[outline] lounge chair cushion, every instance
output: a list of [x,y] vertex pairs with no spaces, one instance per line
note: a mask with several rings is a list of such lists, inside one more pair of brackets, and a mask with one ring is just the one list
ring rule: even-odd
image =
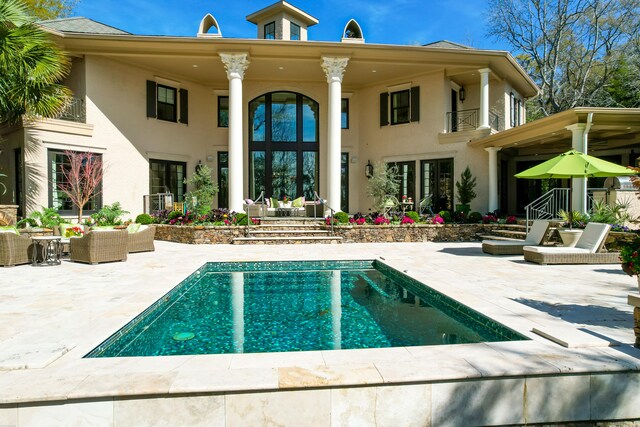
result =
[[576,248],[585,249],[592,253],[594,253],[599,251],[611,227],[609,224],[595,223],[588,223],[575,246]]
[[12,233],[18,235],[19,235],[19,233],[17,229],[15,227],[11,226],[2,226],[4,227],[0,227],[0,233]]
[[549,222],[544,220],[535,220],[526,236],[525,241],[526,245],[540,245],[547,233],[549,225]]
[[132,223],[128,225],[127,228],[128,233],[135,233],[139,231],[141,224],[136,223]]

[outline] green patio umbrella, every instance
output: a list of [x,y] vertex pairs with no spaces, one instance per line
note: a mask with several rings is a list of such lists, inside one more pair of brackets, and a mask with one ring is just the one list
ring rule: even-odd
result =
[[[626,176],[635,175],[634,170],[573,150],[571,150],[515,175],[516,178],[534,179],[557,178],[561,179],[595,177],[605,177]],[[570,205],[569,210],[569,224],[572,225],[572,210]],[[568,200],[571,204],[571,193]]]

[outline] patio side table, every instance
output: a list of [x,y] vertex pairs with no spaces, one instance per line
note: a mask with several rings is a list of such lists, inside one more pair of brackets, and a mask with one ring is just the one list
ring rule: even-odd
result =
[[36,236],[32,238],[33,245],[32,260],[32,266],[42,266],[61,265],[61,259],[62,245],[60,236]]

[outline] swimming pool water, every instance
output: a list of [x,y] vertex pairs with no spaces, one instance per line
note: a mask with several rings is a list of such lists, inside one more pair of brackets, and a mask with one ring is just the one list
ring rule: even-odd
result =
[[315,350],[373,348],[483,342],[488,341],[520,340],[524,337],[377,261],[323,261],[318,262],[208,263],[197,271],[94,350],[87,357],[159,356],[166,355],[244,353]]

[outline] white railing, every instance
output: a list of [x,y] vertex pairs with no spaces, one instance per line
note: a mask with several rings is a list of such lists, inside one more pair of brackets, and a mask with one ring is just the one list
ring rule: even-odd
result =
[[560,210],[568,211],[570,204],[570,194],[571,190],[568,188],[556,188],[549,191],[526,206],[525,207],[527,233],[529,230],[530,221],[538,219],[559,219],[558,214]]
[[168,193],[159,193],[147,195],[143,195],[143,199],[144,213],[151,214],[163,210],[173,210],[173,202],[174,198],[172,193],[166,192]]

